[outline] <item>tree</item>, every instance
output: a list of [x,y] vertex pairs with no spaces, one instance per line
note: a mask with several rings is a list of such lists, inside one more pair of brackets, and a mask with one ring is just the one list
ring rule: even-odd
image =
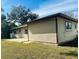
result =
[[[11,38],[10,37],[10,26],[9,28],[8,24],[6,20],[6,16],[3,14],[1,14],[1,39]],[[3,12],[3,11],[2,10],[2,12]]]
[[4,12],[4,10],[1,6],[1,11]]
[[24,7],[20,5],[21,6],[13,6],[11,11],[10,14],[6,14],[8,15],[8,21],[9,19],[11,23],[13,20],[14,24],[16,22],[20,22],[18,23],[24,24],[28,22],[26,21],[30,18],[32,20],[37,18],[39,16],[33,13],[28,9],[27,9]]
[[75,15],[73,11],[68,11],[70,12],[62,12],[65,14],[73,18],[78,19],[78,15],[76,13]]

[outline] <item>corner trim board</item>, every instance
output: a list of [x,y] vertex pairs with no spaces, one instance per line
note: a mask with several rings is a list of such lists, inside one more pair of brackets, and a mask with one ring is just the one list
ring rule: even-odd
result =
[[57,17],[55,17],[56,21],[56,32],[57,44],[59,44],[58,35],[58,24]]

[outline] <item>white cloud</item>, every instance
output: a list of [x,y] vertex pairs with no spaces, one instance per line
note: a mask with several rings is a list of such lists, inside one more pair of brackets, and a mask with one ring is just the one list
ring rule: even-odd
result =
[[39,14],[39,16],[44,16],[49,15],[55,13],[61,12],[64,11],[68,11],[73,10],[77,8],[77,3],[76,2],[78,1],[74,0],[64,0],[64,1],[57,4],[53,4],[50,2],[45,4],[41,4],[39,8],[36,10],[32,12]]

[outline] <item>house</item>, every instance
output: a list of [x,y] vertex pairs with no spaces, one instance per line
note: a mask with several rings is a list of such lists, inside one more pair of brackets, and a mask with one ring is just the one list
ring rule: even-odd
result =
[[18,27],[12,28],[12,33],[10,34],[11,38],[16,38],[17,39],[19,38],[23,39],[21,38],[28,39],[28,33],[27,28],[27,24],[23,25]]
[[[26,36],[23,36],[28,38],[25,40],[33,41],[48,42],[48,43],[59,44],[69,41],[74,40],[72,39],[76,38],[77,32],[77,25],[78,21],[73,18],[70,17],[64,14],[60,13],[55,13],[57,14],[50,15],[45,17],[39,18],[35,20],[31,21],[26,24],[28,25],[24,27],[20,27],[20,29],[21,29],[27,28],[27,30],[25,29],[25,34],[26,32],[27,31],[27,32]],[[23,31],[20,32],[23,33]],[[18,32],[17,30],[16,32]]]

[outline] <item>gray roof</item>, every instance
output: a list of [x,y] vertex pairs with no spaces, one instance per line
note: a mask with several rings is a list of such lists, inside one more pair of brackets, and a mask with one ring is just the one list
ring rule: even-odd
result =
[[26,25],[22,25],[17,27],[12,28],[12,30],[19,29],[25,27],[27,27],[27,24],[24,24]]
[[[52,17],[61,17],[75,22],[77,22],[79,21],[69,16],[62,13],[57,13],[55,14],[54,14],[43,17],[38,18],[34,20],[27,22],[29,23],[34,22],[40,20],[41,20]],[[22,25],[14,28],[11,30],[15,29],[18,29],[23,27],[27,27],[27,24],[24,24],[26,25]]]
[[55,14],[54,14],[43,17],[38,18],[29,22],[28,23],[36,21],[46,19],[44,18],[56,17],[60,17],[73,21],[78,22],[78,20],[71,17],[65,14],[61,13],[57,13]]

